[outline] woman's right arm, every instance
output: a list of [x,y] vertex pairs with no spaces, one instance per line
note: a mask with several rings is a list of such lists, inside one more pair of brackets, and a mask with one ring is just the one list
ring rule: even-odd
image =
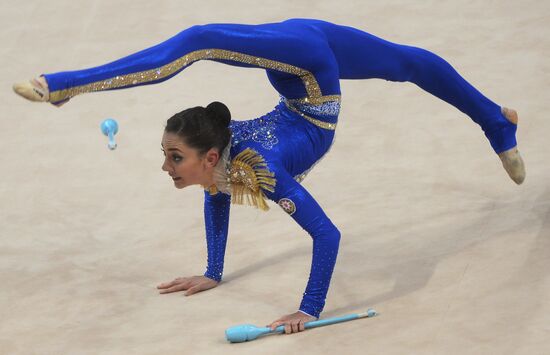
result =
[[231,199],[230,195],[220,192],[212,195],[205,189],[204,210],[207,250],[207,268],[204,276],[214,280],[220,282],[223,274],[224,258],[227,240]]
[[230,195],[219,192],[213,196],[205,189],[204,210],[208,256],[206,272],[201,276],[179,277],[170,282],[166,282],[157,286],[162,294],[187,290],[184,295],[189,295],[216,287],[222,278],[224,261],[224,257],[228,232],[229,215],[230,207]]

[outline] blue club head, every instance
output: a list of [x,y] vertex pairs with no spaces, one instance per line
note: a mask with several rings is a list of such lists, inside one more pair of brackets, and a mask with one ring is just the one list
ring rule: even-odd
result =
[[114,136],[118,131],[118,124],[115,119],[108,118],[110,119],[106,119],[101,123],[100,127],[103,134],[109,137],[109,141],[108,145],[109,149],[114,150],[117,146],[116,142],[114,140]]
[[104,135],[108,136],[110,131],[113,135],[117,133],[118,131],[118,124],[116,120],[109,118],[104,120],[101,124],[101,130]]
[[233,343],[243,342],[256,339],[260,335],[269,331],[268,329],[263,329],[251,324],[242,324],[244,325],[239,325],[228,328],[225,332],[227,340]]

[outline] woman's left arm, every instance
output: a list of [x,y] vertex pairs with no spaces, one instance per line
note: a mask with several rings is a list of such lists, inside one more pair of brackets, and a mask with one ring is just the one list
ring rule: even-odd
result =
[[315,200],[302,185],[295,180],[283,169],[276,169],[276,183],[275,192],[266,191],[266,196],[280,205],[303,229],[307,231],[313,240],[313,254],[309,278],[299,309],[303,313],[318,318],[324,307],[325,301],[336,260],[339,247],[340,233]]

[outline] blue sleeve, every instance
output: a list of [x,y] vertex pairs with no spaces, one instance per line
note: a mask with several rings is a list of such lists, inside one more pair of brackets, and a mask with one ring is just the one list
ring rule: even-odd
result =
[[73,96],[83,93],[126,88],[162,82],[174,76],[195,62],[201,60],[210,60],[240,67],[262,68],[267,71],[270,82],[280,94],[288,98],[319,98],[325,95],[339,94],[338,71],[337,64],[324,35],[313,27],[294,21],[284,21],[278,23],[252,24],[215,23],[192,26],[159,44],[103,65],[86,69],[43,74],[49,86],[51,101],[57,103],[68,99]]
[[301,311],[317,318],[323,310],[333,271],[336,262],[340,238],[340,232],[326,215],[321,207],[302,185],[295,180],[283,169],[274,169],[277,181],[275,192],[266,191],[266,196],[275,202],[297,222],[311,237],[313,242],[312,251],[312,259],[309,278],[299,309]]
[[230,202],[231,196],[221,192],[214,195],[205,190],[204,209],[205,224],[207,248],[207,268],[204,276],[215,280],[219,282],[222,279],[225,253],[228,231],[230,208]]

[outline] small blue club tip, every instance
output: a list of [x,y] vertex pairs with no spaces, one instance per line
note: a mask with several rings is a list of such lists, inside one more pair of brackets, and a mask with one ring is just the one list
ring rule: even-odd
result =
[[369,317],[373,317],[379,314],[374,310],[375,309],[369,308],[367,312],[368,316]]
[[112,150],[116,149],[117,145],[114,139],[114,135],[117,134],[118,130],[118,124],[116,120],[109,118],[103,121],[100,126],[101,130],[104,135],[108,136],[109,140],[108,145],[109,149]]

